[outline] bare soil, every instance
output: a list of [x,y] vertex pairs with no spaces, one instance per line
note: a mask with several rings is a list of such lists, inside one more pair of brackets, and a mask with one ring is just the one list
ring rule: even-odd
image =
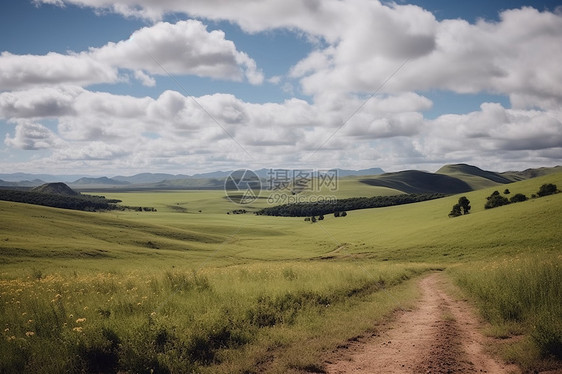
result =
[[421,297],[416,308],[410,311],[401,312],[395,320],[381,327],[372,337],[355,339],[340,347],[326,363],[326,372],[331,374],[354,373],[383,373],[387,374],[414,373],[521,373],[516,366],[506,364],[490,356],[484,349],[486,338],[480,333],[481,324],[467,303],[453,298],[445,292],[445,276],[441,273],[434,273],[420,280]]

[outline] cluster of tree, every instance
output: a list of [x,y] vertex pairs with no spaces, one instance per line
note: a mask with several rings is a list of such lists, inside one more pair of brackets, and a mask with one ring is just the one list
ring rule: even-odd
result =
[[[528,199],[526,195],[519,193],[513,195],[509,200],[506,196],[502,196],[499,191],[495,191],[488,197],[485,205],[485,209],[489,209],[514,203],[526,201]],[[532,195],[533,198],[546,196],[554,194],[559,192],[556,185],[548,183],[550,184],[543,184],[539,189],[538,193]],[[504,192],[504,195],[509,195],[510,192],[507,188]]]
[[451,212],[449,213],[449,217],[457,217],[463,215],[469,214],[471,208],[470,203],[470,201],[464,196],[463,196],[459,198],[458,203],[453,206]]
[[38,205],[66,209],[88,211],[113,210],[127,210],[127,209],[139,211],[156,211],[156,209],[148,207],[132,207],[117,205],[122,201],[115,199],[107,199],[103,196],[83,195],[84,194],[74,195],[51,194],[31,191],[17,190],[0,190],[0,200]]
[[[247,212],[247,210],[245,209],[236,209],[238,210],[233,210],[226,213],[228,214],[246,214]],[[200,210],[199,212],[201,212]]]
[[334,217],[338,218],[339,217],[345,217],[347,216],[347,212],[345,211],[341,212],[338,211],[334,212]]
[[497,207],[506,205],[510,203],[508,198],[500,194],[499,191],[494,191],[490,196],[486,198],[487,202],[485,204],[485,209],[489,209]]
[[426,193],[422,194],[404,194],[392,196],[377,196],[369,198],[365,197],[351,198],[334,201],[310,202],[302,202],[275,206],[262,209],[255,214],[259,215],[294,217],[309,217],[330,214],[338,212],[342,213],[346,211],[392,206],[413,203],[440,198],[444,197],[444,194],[436,193]]
[[544,184],[542,185],[537,193],[538,197],[542,197],[558,193],[560,192],[555,184],[549,184],[551,183],[547,184]]

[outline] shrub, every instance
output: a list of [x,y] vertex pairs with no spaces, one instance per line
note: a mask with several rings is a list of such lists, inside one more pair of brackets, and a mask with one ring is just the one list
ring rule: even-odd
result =
[[458,203],[461,209],[463,214],[469,214],[470,208],[471,210],[470,201],[464,196],[463,196],[459,198]]
[[455,204],[452,209],[448,216],[451,217],[457,217],[462,215],[461,207],[459,204]]
[[544,184],[542,185],[537,193],[538,197],[542,197],[554,194],[558,192],[557,187],[555,184],[549,184]]
[[514,195],[510,198],[510,201],[511,203],[522,202],[527,200],[527,198],[524,194],[518,193]]
[[509,200],[505,197],[500,195],[498,191],[494,191],[488,198],[487,196],[487,201],[485,205],[485,209],[489,209],[509,204]]

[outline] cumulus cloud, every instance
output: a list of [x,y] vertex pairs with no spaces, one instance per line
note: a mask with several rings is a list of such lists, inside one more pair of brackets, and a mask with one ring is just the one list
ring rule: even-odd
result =
[[225,38],[224,32],[216,30],[210,32],[200,21],[188,20],[172,24],[163,22],[135,31],[129,39],[115,43],[111,42],[100,48],[91,48],[87,51],[67,54],[51,53],[44,55],[17,55],[6,52],[0,53],[0,86],[3,90],[24,89],[29,87],[68,84],[84,86],[99,83],[115,83],[128,78],[124,75],[119,75],[119,69],[127,69],[133,71],[133,76],[146,86],[155,86],[155,79],[149,75],[194,75],[219,79],[239,81],[245,79],[252,84],[262,84],[264,75],[257,67],[255,61],[246,54],[237,50],[233,42]]
[[[486,103],[477,111],[463,115],[443,115],[434,120],[426,120],[420,112],[431,106],[431,101],[420,95],[410,93],[373,97],[347,123],[342,107],[328,107],[298,99],[290,99],[280,103],[249,103],[227,94],[207,95],[195,98],[185,96],[175,91],[165,91],[158,98],[128,96],[89,91],[80,87],[62,87],[48,90],[44,88],[0,94],[0,117],[16,122],[15,130],[6,137],[5,144],[18,149],[51,149],[53,158],[62,163],[83,162],[87,165],[106,165],[112,160],[114,168],[158,165],[178,168],[183,163],[193,164],[197,160],[199,169],[216,168],[220,165],[263,166],[271,167],[272,163],[310,166],[311,162],[319,166],[331,167],[335,159],[339,157],[366,167],[374,164],[391,170],[405,164],[422,166],[447,162],[476,162],[483,166],[500,153],[505,160],[518,161],[532,159],[547,163],[559,156],[562,148],[562,112],[505,108],[499,104]],[[357,97],[348,97],[339,103],[354,109],[360,101]],[[41,122],[56,119],[56,130],[50,130]]]
[[0,55],[0,86],[1,90],[20,89],[42,85],[54,85],[62,83],[84,85],[107,82],[117,82],[120,78],[116,68],[96,60],[86,54],[73,54],[65,55],[57,53],[49,53],[45,55],[16,55],[3,51]]
[[257,69],[255,62],[244,53],[237,51],[236,47],[232,41],[226,39],[224,32],[216,30],[209,32],[204,24],[195,20],[187,20],[172,24],[165,22],[160,22],[152,26],[143,28],[134,32],[129,39],[115,43],[111,42],[100,48],[90,48],[89,55],[96,60],[104,62],[111,66],[146,72],[157,75],[177,74],[186,75],[195,75],[222,79],[241,80],[245,75],[252,84],[260,84],[264,77]]
[[19,120],[16,125],[14,136],[7,135],[5,139],[5,144],[11,147],[27,150],[35,150],[52,148],[61,144],[60,139],[50,130],[41,124],[23,120]]
[[[309,166],[309,161],[330,167],[337,160],[354,168],[375,165],[398,170],[405,166],[427,168],[449,162],[472,162],[495,170],[517,163],[558,164],[562,153],[562,68],[562,14],[525,8],[502,11],[498,21],[480,20],[473,24],[460,19],[439,21],[422,7],[369,0],[287,0],[255,1],[199,0],[187,1],[111,0],[36,0],[35,3],[72,4],[148,19],[155,23],[133,33],[131,38],[78,53],[35,56],[0,55],[0,86],[13,92],[0,92],[0,118],[12,120],[17,125],[4,142],[12,148],[53,149],[53,159],[72,164],[81,162],[116,167],[174,167],[197,164],[203,169],[263,162]],[[154,99],[88,91],[82,87],[93,83],[114,82],[131,77],[148,86],[155,86],[157,75],[191,75],[261,84],[265,78],[253,59],[242,51],[220,31],[209,31],[201,21],[160,22],[166,13],[183,13],[202,19],[230,21],[250,33],[283,28],[317,41],[308,56],[287,69],[287,74],[272,77],[267,81],[291,93],[305,93],[305,100],[295,98],[276,103],[250,103],[229,94],[218,93],[194,98],[167,90]],[[484,103],[479,110],[465,114],[446,114],[430,121],[422,115],[434,105],[423,93],[438,90],[462,93],[492,93],[510,97],[511,109],[495,103]],[[56,131],[44,127],[45,119],[56,120]],[[501,167],[497,158],[505,160]]]
[[[473,25],[461,19],[437,21],[431,13],[417,6],[381,2],[374,0],[309,0],[273,0],[268,2],[211,0],[153,2],[148,0],[60,0],[60,2],[114,11],[126,15],[158,20],[165,14],[179,12],[198,17],[235,22],[248,32],[257,32],[279,28],[297,30],[310,36],[323,38],[325,46],[313,52],[291,70],[291,76],[300,78],[303,90],[308,95],[320,96],[331,90],[339,92],[372,92],[405,61],[409,61],[403,70],[383,88],[385,92],[393,92],[440,89],[463,93],[489,92],[509,96],[514,107],[552,109],[562,105],[562,88],[556,83],[562,80],[562,71],[557,64],[562,58],[562,14],[540,11],[529,7],[502,11],[499,22],[481,20]],[[249,63],[248,73],[254,70]]]
[[[496,103],[484,103],[479,111],[461,115],[444,115],[432,121],[426,121],[425,133],[414,141],[415,147],[429,158],[458,159],[477,159],[484,163],[497,159],[499,154],[505,159],[515,158],[520,161],[530,154],[536,154],[540,151],[562,149],[562,112],[514,109],[507,109]],[[542,152],[545,160],[549,159],[546,152]]]

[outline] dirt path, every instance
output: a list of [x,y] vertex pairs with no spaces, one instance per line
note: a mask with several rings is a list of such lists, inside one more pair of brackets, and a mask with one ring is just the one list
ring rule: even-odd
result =
[[484,337],[478,332],[479,322],[465,302],[452,299],[444,290],[444,274],[434,273],[420,280],[422,296],[416,309],[403,313],[383,331],[365,341],[352,342],[339,350],[327,365],[327,373],[333,374],[350,373],[383,373],[387,374],[408,373],[519,373],[515,366],[503,364],[492,358],[483,351]]

